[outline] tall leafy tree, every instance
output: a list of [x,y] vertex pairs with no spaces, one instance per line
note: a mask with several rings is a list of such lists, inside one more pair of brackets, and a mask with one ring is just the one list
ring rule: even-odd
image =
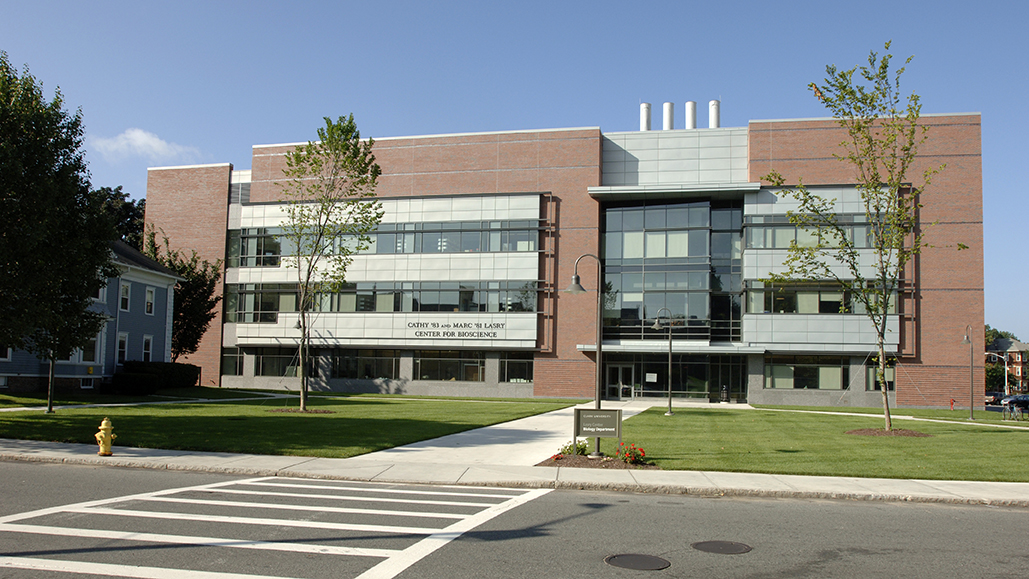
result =
[[82,145],[83,131],[81,110],[72,115],[64,110],[63,97],[58,89],[50,102],[43,95],[42,86],[26,69],[20,74],[11,64],[5,52],[0,52],[0,224],[0,338],[0,342],[30,351],[51,363],[48,410],[52,410],[54,360],[67,357],[99,332],[106,317],[91,308],[93,297],[112,275],[116,275],[109,244],[116,236],[110,216],[104,211],[102,196],[91,190]]
[[216,307],[222,298],[215,293],[221,276],[221,259],[213,263],[206,260],[201,260],[194,249],[187,256],[183,251],[171,248],[169,238],[162,233],[162,241],[158,243],[156,231],[152,227],[146,232],[142,253],[168,268],[183,279],[177,282],[174,291],[174,306],[171,353],[173,363],[181,356],[195,353],[205,332],[216,315]]
[[381,171],[372,152],[373,140],[362,141],[352,114],[335,120],[325,116],[325,126],[317,130],[319,141],[299,146],[287,154],[284,175],[288,181],[281,184],[286,208],[286,218],[283,224],[283,238],[291,257],[284,258],[295,268],[298,284],[297,307],[299,314],[299,370],[301,381],[300,409],[306,411],[310,358],[311,314],[321,296],[339,290],[354,253],[367,249],[370,239],[367,234],[378,225],[383,215],[381,203],[376,200],[374,190]]
[[827,66],[824,84],[812,83],[809,87],[848,135],[835,158],[852,165],[870,232],[867,242],[871,249],[863,249],[866,240],[857,243],[838,219],[835,199],[823,197],[809,190],[799,178],[795,186],[785,187],[785,178],[775,170],[762,178],[798,202],[798,209],[788,213],[790,222],[815,234],[816,242],[809,246],[790,245],[784,273],[770,276],[772,282],[835,280],[866,314],[876,332],[877,378],[881,388],[886,431],[893,429],[885,377],[887,365],[886,343],[888,318],[892,315],[908,263],[927,245],[923,237],[929,224],[921,223],[918,215],[922,196],[941,167],[924,170],[920,175],[913,175],[912,166],[927,135],[927,127],[919,122],[921,106],[920,97],[913,93],[904,98],[900,91],[900,78],[905,68],[890,72],[890,45],[887,41],[883,57],[872,51],[866,65],[839,71],[835,65]]
[[117,231],[122,240],[137,250],[142,250],[144,242],[144,230],[145,198],[134,201],[122,189],[120,185],[112,189],[108,187],[102,187],[95,192],[104,199],[104,208],[114,220]]

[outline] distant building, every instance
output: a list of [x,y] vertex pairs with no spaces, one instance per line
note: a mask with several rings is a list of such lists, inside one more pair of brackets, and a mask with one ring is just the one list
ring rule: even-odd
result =
[[[55,367],[56,386],[66,389],[91,389],[112,376],[126,360],[157,361],[170,361],[175,282],[179,279],[173,272],[121,241],[112,243],[113,258],[120,275],[111,278],[94,299],[94,309],[105,314],[108,320],[100,332],[82,349],[73,353],[69,358],[57,361]],[[28,352],[0,346],[0,391],[34,391],[46,388],[49,372],[49,363]]]
[[[772,168],[837,201],[838,210],[858,240],[867,234],[867,224],[850,166],[833,157],[845,135],[834,119],[759,120],[737,128],[708,127],[649,131],[649,111],[640,131],[604,132],[595,127],[375,139],[374,152],[383,171],[377,191],[386,213],[368,251],[354,257],[343,292],[325,297],[313,322],[315,389],[438,395],[592,397],[594,393],[596,296],[565,294],[577,258],[586,254],[601,256],[606,288],[602,374],[605,396],[667,396],[669,379],[674,396],[759,403],[876,406],[882,402],[872,367],[876,334],[847,293],[827,282],[772,287],[761,282],[771,271],[781,271],[789,243],[809,241],[786,217],[797,205],[759,179]],[[221,323],[213,326],[189,362],[202,366],[205,385],[296,389],[297,320],[295,279],[282,256],[281,227],[284,214],[278,186],[291,144],[253,146],[250,170],[235,171],[231,164],[151,168],[148,173],[146,222],[162,229],[174,243],[198,250],[203,258],[225,262]],[[886,386],[896,405],[937,407],[968,398],[969,354],[962,340],[966,327],[984,327],[980,114],[923,115],[921,122],[932,129],[911,174],[947,163],[925,198],[919,217],[932,225],[927,247],[913,264],[890,321],[887,349],[893,355]],[[577,269],[585,289],[597,289],[597,262],[587,257]],[[671,322],[673,365],[668,377],[668,318]],[[983,384],[983,361],[977,356],[972,372]],[[651,329],[660,316],[665,330]]]
[[1029,345],[1016,340],[1005,338],[999,338],[987,347],[986,362],[1004,364],[1006,359],[1006,366],[1008,374],[1017,380],[1017,385],[1013,386],[1013,390],[1022,393],[1029,391]]

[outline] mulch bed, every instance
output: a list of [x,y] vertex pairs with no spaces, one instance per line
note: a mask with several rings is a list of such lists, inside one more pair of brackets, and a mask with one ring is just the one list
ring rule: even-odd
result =
[[867,428],[848,431],[845,434],[868,436],[895,436],[918,437],[931,437],[932,435],[916,431],[903,429],[892,429],[890,432],[883,429],[877,429]]
[[309,414],[331,414],[336,412],[334,411],[322,409],[309,409],[302,411],[298,408],[288,407],[283,408],[276,408],[267,410],[270,412],[300,413]]
[[634,465],[626,463],[613,457],[605,457],[596,459],[592,459],[582,455],[556,455],[535,465],[542,466],[582,468],[621,469],[634,469],[661,470],[658,466],[649,464],[639,465]]

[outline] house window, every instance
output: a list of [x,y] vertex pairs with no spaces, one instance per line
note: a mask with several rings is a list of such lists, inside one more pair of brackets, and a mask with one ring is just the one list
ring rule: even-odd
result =
[[0,389],[4,389],[8,388],[8,377],[6,376],[0,376]]
[[12,349],[6,345],[0,344],[0,361],[11,361],[12,357]]
[[83,347],[81,351],[81,361],[84,363],[96,363],[98,358],[97,352],[99,340],[98,339],[98,335],[89,339]]
[[120,286],[119,303],[119,309],[123,311],[129,311],[130,299],[130,284],[126,282],[122,282]]
[[148,315],[153,315],[154,313],[155,292],[155,288],[147,287],[145,293],[145,313]]
[[143,335],[143,341],[142,360],[145,362],[151,362],[153,337],[148,335]]
[[94,378],[81,378],[80,381],[80,389],[93,389],[95,384]]
[[118,333],[117,359],[117,363],[122,364],[126,361],[127,355],[128,333]]

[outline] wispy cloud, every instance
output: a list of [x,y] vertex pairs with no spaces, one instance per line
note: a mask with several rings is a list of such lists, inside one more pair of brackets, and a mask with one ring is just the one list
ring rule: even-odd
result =
[[156,134],[137,128],[131,128],[112,138],[94,137],[88,140],[90,144],[108,163],[131,157],[143,157],[152,162],[185,161],[191,161],[196,159],[200,156],[200,152],[197,148],[170,143],[159,138]]

